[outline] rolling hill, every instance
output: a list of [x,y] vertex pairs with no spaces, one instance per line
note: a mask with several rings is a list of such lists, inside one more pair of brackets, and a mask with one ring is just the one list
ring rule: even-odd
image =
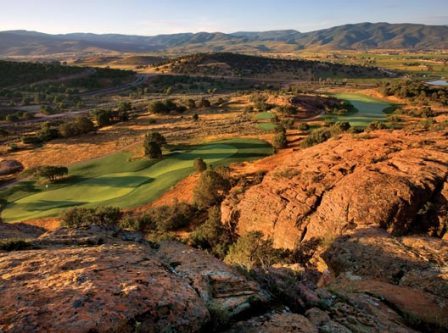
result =
[[228,34],[217,32],[186,33],[152,36],[139,36],[112,34],[101,35],[85,33],[76,33],[61,35],[52,35],[27,31],[8,31],[0,32],[0,56],[36,56],[62,54],[122,53],[157,52],[161,51],[175,53],[218,52],[261,53],[278,52],[292,52],[304,49],[442,49],[448,48],[448,26],[433,26],[414,24],[361,23],[340,26],[318,31],[303,33],[293,30],[285,30],[261,32],[239,32]]
[[344,77],[381,78],[393,76],[393,74],[374,67],[354,66],[315,61],[310,61],[298,59],[282,59],[230,53],[199,53],[166,60],[167,61],[157,69],[180,74],[191,74],[209,76],[226,76],[246,78],[249,77],[253,78],[257,77],[274,79],[287,77],[293,79],[310,79]]

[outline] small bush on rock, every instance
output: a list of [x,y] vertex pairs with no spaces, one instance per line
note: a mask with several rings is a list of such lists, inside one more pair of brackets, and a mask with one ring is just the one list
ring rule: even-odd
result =
[[225,257],[232,239],[230,232],[221,222],[221,211],[218,205],[213,207],[208,210],[208,219],[201,225],[190,235],[190,239],[189,241],[192,246],[204,249],[209,250],[216,256],[222,259]]
[[99,207],[97,208],[74,208],[67,210],[62,214],[63,226],[71,228],[77,228],[84,227],[92,225],[96,225],[104,227],[118,227],[120,221],[122,216],[122,213],[119,208],[113,207]]
[[146,223],[147,226],[154,225],[158,231],[165,232],[177,230],[182,228],[188,225],[194,217],[196,211],[194,207],[186,203],[176,203],[171,206],[163,206],[150,209],[146,214],[146,218],[152,222],[150,224],[148,220]]
[[257,231],[251,232],[239,238],[236,243],[230,246],[229,252],[224,261],[229,264],[239,266],[247,270],[250,270],[257,267],[267,268],[280,261],[281,259],[281,251],[273,248],[273,241],[270,239],[263,239],[263,233]]

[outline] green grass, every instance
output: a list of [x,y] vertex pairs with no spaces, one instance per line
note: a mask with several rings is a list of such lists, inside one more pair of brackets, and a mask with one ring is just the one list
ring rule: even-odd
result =
[[392,105],[389,103],[362,95],[354,94],[338,94],[334,97],[345,100],[351,103],[358,111],[356,112],[352,112],[348,114],[339,116],[325,116],[334,121],[346,121],[350,122],[351,126],[356,127],[366,127],[370,123],[374,121],[386,121],[386,117],[387,115],[384,111]]
[[275,114],[271,112],[261,112],[256,115],[254,119],[258,121],[258,127],[263,130],[268,132],[272,132],[277,126],[277,125],[269,121],[275,118]]
[[276,129],[277,125],[273,123],[260,123],[259,122],[258,127],[261,129],[265,131],[271,132],[272,131]]
[[256,120],[269,120],[274,118],[275,117],[274,113],[270,112],[260,112],[262,113],[258,113],[255,117]]
[[194,146],[180,148],[168,155],[162,160],[154,162],[145,159],[130,161],[130,153],[117,153],[109,156],[73,166],[69,169],[70,178],[58,184],[51,184],[48,189],[33,182],[23,182],[0,192],[0,196],[6,202],[6,206],[1,217],[7,222],[14,222],[59,215],[62,210],[75,206],[92,207],[109,205],[124,208],[136,207],[155,200],[181,180],[193,172],[193,161],[198,158],[202,158],[210,165],[220,165],[256,159],[273,153],[272,147],[266,142],[254,139],[232,139]]

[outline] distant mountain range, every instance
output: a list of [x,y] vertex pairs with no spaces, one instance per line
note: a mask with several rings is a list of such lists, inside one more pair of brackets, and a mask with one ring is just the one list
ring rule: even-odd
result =
[[287,30],[260,32],[212,33],[203,32],[199,33],[186,33],[152,36],[132,36],[134,35],[76,33],[60,35],[53,35],[28,31],[8,31],[0,32],[0,56],[36,56],[66,54],[123,53],[165,52],[178,53],[209,52],[235,52],[250,53],[293,52],[305,49],[344,49],[348,50],[359,49],[448,49],[448,26],[434,26],[414,24],[361,23],[340,26],[328,29],[305,33],[292,30]]

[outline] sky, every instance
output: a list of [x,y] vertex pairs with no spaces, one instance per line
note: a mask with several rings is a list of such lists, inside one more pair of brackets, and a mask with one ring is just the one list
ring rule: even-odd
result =
[[57,0],[0,0],[0,30],[29,30],[55,34],[75,32],[110,33],[149,35],[207,31],[212,32],[261,31],[287,29],[294,29],[304,32],[316,30],[349,23],[372,22],[407,23],[417,23],[441,25],[448,25],[448,0],[156,0],[75,0],[71,1]]

